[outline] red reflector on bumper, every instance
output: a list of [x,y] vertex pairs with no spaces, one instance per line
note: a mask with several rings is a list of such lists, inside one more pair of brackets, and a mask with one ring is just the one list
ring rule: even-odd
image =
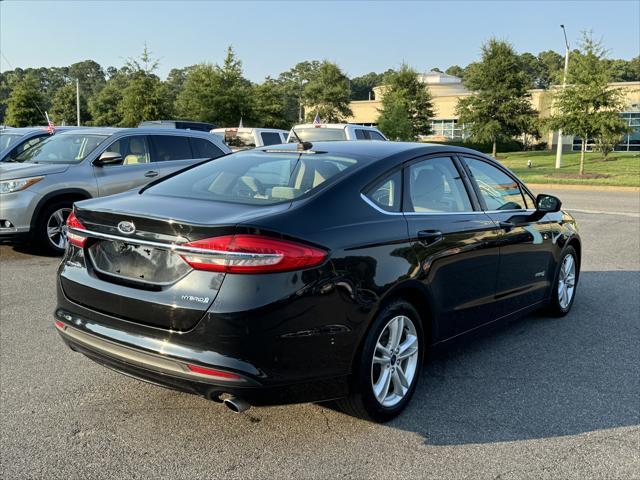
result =
[[56,327],[60,329],[64,329],[66,325],[61,321],[56,319],[54,323]]
[[225,378],[230,379],[239,379],[242,377],[233,373],[221,371],[204,367],[198,366],[199,365],[188,364],[187,367],[193,372],[215,377]]

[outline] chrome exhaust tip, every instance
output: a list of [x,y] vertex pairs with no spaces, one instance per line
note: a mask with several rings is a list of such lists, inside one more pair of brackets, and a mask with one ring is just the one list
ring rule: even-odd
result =
[[240,413],[244,412],[249,409],[251,405],[249,403],[242,399],[233,396],[228,398],[224,399],[223,403],[231,410],[236,413]]

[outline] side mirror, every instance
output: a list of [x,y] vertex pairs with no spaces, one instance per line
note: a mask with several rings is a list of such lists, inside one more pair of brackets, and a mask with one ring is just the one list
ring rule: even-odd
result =
[[116,152],[106,151],[101,154],[99,158],[94,161],[94,165],[98,166],[102,166],[120,163],[123,159],[121,155]]
[[536,198],[536,211],[544,213],[551,213],[560,211],[561,207],[561,203],[560,199],[554,196],[545,194],[539,194]]

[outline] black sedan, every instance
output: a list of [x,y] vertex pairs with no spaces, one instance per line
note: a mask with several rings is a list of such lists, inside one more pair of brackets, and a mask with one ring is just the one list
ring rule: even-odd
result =
[[202,395],[240,412],[253,405],[332,400],[350,414],[379,421],[391,419],[406,406],[416,388],[426,351],[434,346],[497,321],[511,320],[541,308],[561,317],[572,307],[579,273],[581,245],[574,218],[560,210],[560,200],[545,194],[535,198],[520,180],[494,160],[472,150],[438,145],[366,141],[288,145],[240,152],[201,164],[132,192],[77,203],[68,221],[69,246],[59,270],[55,324],[63,340],[73,349],[110,368],[145,381]]

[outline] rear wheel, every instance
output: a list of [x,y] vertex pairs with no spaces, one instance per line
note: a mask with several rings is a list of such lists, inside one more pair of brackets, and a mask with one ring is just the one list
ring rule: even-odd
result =
[[62,201],[51,204],[45,207],[42,212],[36,225],[35,236],[36,245],[45,252],[51,254],[62,255],[65,250],[67,242],[66,232],[64,228],[67,218],[72,210],[73,203],[69,201]]
[[554,316],[565,316],[570,310],[574,301],[579,271],[576,252],[573,247],[568,246],[563,252],[560,262],[551,294],[551,301],[549,307],[549,313]]
[[337,401],[338,407],[346,413],[358,417],[382,422],[387,421],[398,415],[406,406],[414,393],[423,362],[424,346],[424,337],[419,315],[410,303],[403,301],[395,301],[383,309],[376,318],[366,336],[362,350],[355,369],[351,387],[352,391],[348,397]]

